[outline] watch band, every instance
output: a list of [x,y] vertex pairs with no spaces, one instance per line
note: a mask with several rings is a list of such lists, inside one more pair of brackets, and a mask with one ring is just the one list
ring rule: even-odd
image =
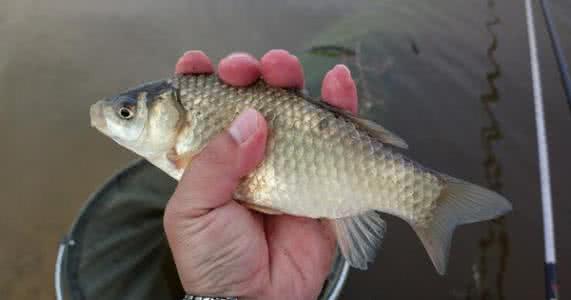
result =
[[187,295],[181,300],[239,300],[235,297],[221,297],[205,296],[201,296]]

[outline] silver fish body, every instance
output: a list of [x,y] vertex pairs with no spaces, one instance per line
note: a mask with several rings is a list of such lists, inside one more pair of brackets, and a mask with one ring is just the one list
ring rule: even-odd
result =
[[[232,87],[222,82],[214,75],[187,75],[138,87],[113,98],[98,102],[92,110],[92,122],[102,131],[124,146],[141,155],[178,180],[184,169],[172,161],[182,157],[189,161],[217,134],[226,129],[239,113],[248,108],[256,109],[265,117],[269,128],[265,159],[257,169],[244,179],[235,192],[235,198],[250,207],[266,213],[282,213],[330,220],[342,252],[351,265],[364,269],[374,258],[375,252],[381,241],[385,226],[377,211],[394,215],[408,222],[417,232],[439,273],[444,273],[452,231],[456,225],[490,219],[505,213],[511,209],[509,202],[494,192],[428,169],[400,153],[397,149],[406,147],[404,141],[379,125],[344,112],[292,90],[270,87],[262,81],[248,87]],[[128,120],[117,121],[117,116],[124,105],[121,101],[130,103],[133,112],[132,120],[144,111],[143,125],[128,124]]]
[[431,209],[444,186],[444,181],[373,137],[368,131],[361,128],[343,114],[328,110],[298,94],[287,90],[269,87],[261,81],[248,89],[229,87],[213,76],[179,77],[180,101],[187,111],[188,127],[184,129],[176,145],[177,154],[188,152],[196,153],[215,135],[227,127],[238,114],[247,108],[255,108],[267,119],[270,133],[267,143],[267,156],[263,162],[240,186],[236,193],[237,199],[251,202],[257,205],[290,214],[318,218],[339,218],[355,215],[373,209],[394,214],[415,223],[426,223],[431,218]]

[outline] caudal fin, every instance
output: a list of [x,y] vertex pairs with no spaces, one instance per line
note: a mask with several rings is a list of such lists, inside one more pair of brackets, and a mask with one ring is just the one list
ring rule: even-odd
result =
[[437,271],[441,275],[445,275],[450,244],[455,227],[459,225],[493,219],[508,212],[512,209],[512,205],[502,196],[490,190],[451,177],[447,177],[448,185],[438,200],[431,223],[427,226],[422,227],[415,224],[411,224],[421,240],[433,263]]

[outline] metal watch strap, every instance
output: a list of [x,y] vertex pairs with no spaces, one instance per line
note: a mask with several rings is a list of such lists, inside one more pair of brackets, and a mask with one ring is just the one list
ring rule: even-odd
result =
[[235,297],[221,297],[203,296],[199,296],[187,295],[181,300],[239,300]]

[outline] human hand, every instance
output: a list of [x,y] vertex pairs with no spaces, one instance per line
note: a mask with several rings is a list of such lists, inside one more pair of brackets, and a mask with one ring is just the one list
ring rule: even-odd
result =
[[[167,205],[164,216],[165,231],[183,287],[188,294],[208,296],[234,296],[243,299],[316,299],[330,270],[335,248],[335,240],[327,225],[317,220],[286,215],[267,215],[250,210],[233,200],[232,195],[240,180],[255,168],[263,159],[267,135],[267,125],[262,115],[254,110],[247,110],[235,119],[229,130],[219,134],[195,157],[185,171],[173,195]],[[232,54],[219,62],[217,74],[226,83],[236,86],[248,86],[261,76],[268,84],[279,87],[303,87],[303,70],[297,58],[283,50],[272,50],[265,54],[260,61],[245,53]],[[357,92],[349,70],[344,66],[338,65],[328,72],[323,80],[321,92],[323,99],[333,105],[357,113]],[[208,57],[200,51],[189,51],[180,58],[175,67],[175,73],[213,73],[214,69]]]

